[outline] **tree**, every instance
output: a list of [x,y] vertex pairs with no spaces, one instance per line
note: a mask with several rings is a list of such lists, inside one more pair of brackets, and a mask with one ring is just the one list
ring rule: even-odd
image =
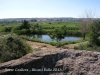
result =
[[50,36],[51,38],[56,40],[57,41],[57,45],[60,46],[60,42],[64,37],[65,39],[66,33],[66,26],[62,26],[61,28],[55,28],[53,32]]
[[93,22],[90,26],[90,32],[89,30],[90,39],[90,43],[93,45],[100,45],[100,38],[99,40],[100,32],[100,21],[98,20],[94,21]]
[[37,34],[35,33],[40,34],[44,31],[43,30],[42,26],[37,23],[35,24],[31,27],[32,34],[33,33]]
[[91,10],[89,11],[85,11],[83,15],[81,16],[79,24],[80,22],[81,26],[81,30],[83,38],[83,41],[85,39],[86,35],[88,32],[89,28],[89,24],[93,22],[93,18],[95,17],[95,12],[94,14]]
[[62,31],[58,31],[60,30],[56,28],[56,30],[55,28],[51,37],[51,38],[56,40],[58,43],[63,37],[64,39],[64,35],[60,32]]
[[4,30],[2,31],[7,32],[11,32],[13,27],[9,26],[4,27]]
[[29,29],[30,27],[30,25],[28,21],[25,20],[21,23],[23,24],[19,27],[22,29]]

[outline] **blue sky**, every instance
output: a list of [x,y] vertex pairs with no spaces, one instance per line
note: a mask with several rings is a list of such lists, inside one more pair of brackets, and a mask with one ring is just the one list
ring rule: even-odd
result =
[[100,16],[99,17],[100,11],[100,0],[0,0],[0,18],[26,18],[41,17],[73,17],[77,18],[78,17],[87,10],[88,12],[88,10],[92,10],[92,12],[96,12],[95,13],[99,18]]

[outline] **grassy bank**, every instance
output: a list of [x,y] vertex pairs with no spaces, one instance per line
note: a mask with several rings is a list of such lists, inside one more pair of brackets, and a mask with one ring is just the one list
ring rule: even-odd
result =
[[75,46],[74,49],[77,50],[83,50],[92,51],[96,51],[100,52],[100,46],[92,45],[89,43],[85,44],[80,44],[79,46]]

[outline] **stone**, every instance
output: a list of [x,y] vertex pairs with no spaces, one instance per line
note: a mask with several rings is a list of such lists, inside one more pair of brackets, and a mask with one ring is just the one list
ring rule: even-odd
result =
[[0,75],[34,75],[32,74],[37,75],[100,75],[100,52],[95,52],[82,50],[81,52],[81,50],[65,49],[59,50],[61,49],[56,49],[58,50],[50,50],[36,51],[38,52],[28,54],[18,59],[9,61],[8,62],[0,63]]

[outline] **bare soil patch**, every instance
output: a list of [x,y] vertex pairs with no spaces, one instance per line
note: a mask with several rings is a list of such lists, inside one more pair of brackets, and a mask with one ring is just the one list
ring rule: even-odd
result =
[[[51,50],[54,49],[52,50],[57,49],[56,46],[53,46],[48,44],[36,42],[27,41],[28,44],[34,49],[47,50]],[[59,48],[66,49],[74,49],[74,46],[79,46],[81,44],[85,44],[89,42],[87,41],[78,43],[74,44],[71,44],[65,45]]]
[[56,49],[56,47],[48,44],[35,42],[27,41],[28,44],[34,49],[38,49],[45,50],[49,50]]

